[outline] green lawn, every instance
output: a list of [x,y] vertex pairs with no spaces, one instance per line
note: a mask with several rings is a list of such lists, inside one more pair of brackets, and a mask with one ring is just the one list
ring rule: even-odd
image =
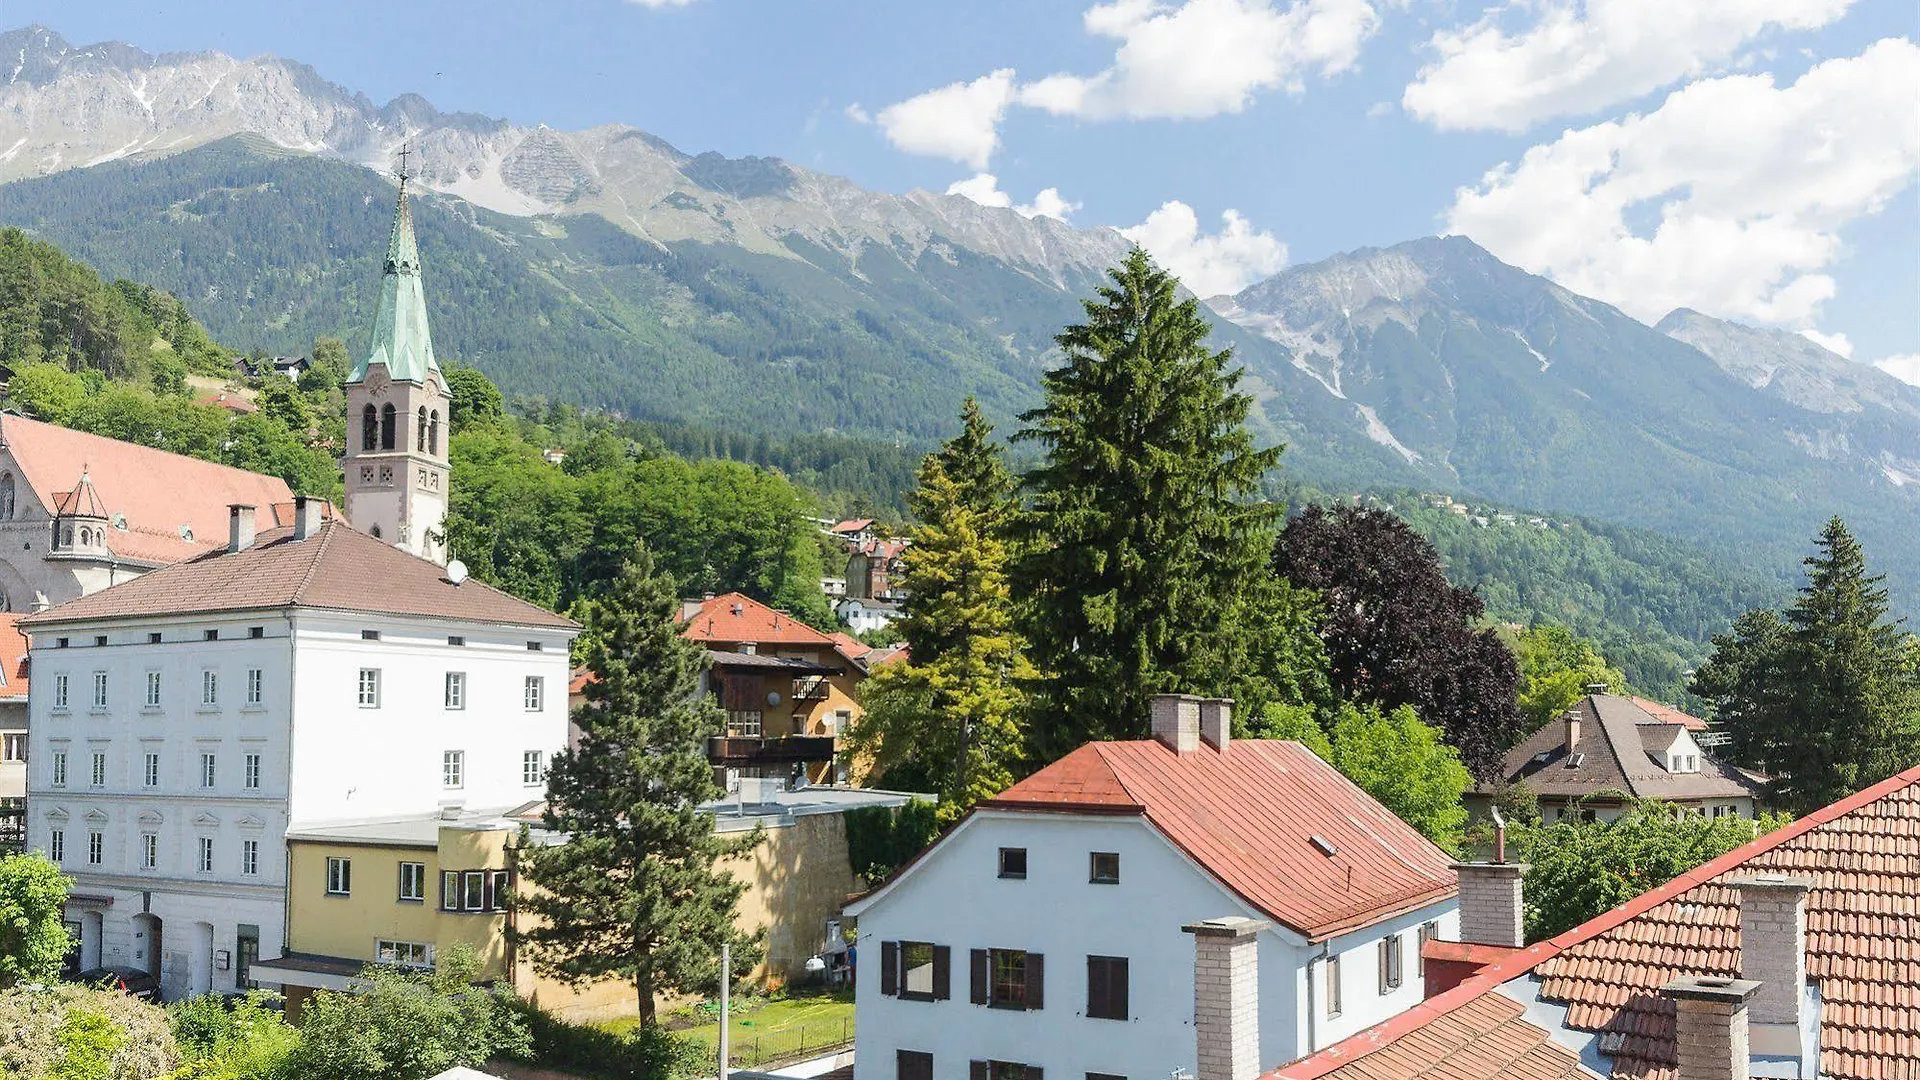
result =
[[[794,997],[773,1001],[754,999],[749,1003],[737,1002],[730,1012],[730,1063],[735,1067],[751,1067],[791,1058],[850,1041],[853,1037],[854,1007],[851,991],[826,995]],[[681,1027],[672,1016],[664,1019],[667,1026],[717,1049],[719,1025],[717,1017],[691,1026]],[[605,1026],[619,1033],[632,1026],[633,1021],[611,1021]]]

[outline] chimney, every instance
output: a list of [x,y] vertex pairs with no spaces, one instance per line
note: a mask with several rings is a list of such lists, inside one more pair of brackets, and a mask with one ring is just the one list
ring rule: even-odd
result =
[[1728,879],[1724,883],[1739,893],[1740,978],[1760,984],[1749,1006],[1751,1039],[1755,1051],[1764,1055],[1796,1058],[1806,1061],[1813,1046],[1803,1036],[1807,1008],[1806,981],[1806,902],[1810,884],[1783,875],[1761,874]]
[[1183,931],[1195,936],[1194,986],[1194,1021],[1197,1056],[1196,1080],[1254,1080],[1261,1073],[1260,1056],[1258,984],[1258,933],[1272,925],[1266,921],[1243,917],[1226,917],[1185,925]]
[[1514,948],[1524,947],[1524,912],[1522,900],[1522,884],[1528,864],[1506,862],[1505,824],[1496,807],[1493,812],[1496,848],[1493,862],[1455,863],[1450,867],[1456,872],[1459,889],[1460,942]]
[[1199,749],[1200,699],[1191,695],[1160,694],[1151,696],[1150,703],[1152,736],[1180,754],[1192,753]]
[[1576,752],[1581,730],[1581,724],[1577,708],[1568,710],[1565,719],[1565,754],[1570,756]]
[[228,552],[242,551],[252,546],[255,539],[257,526],[256,507],[248,504],[230,504],[230,531]]
[[1234,703],[1232,699],[1203,699],[1199,706],[1199,732],[1201,739],[1221,753],[1225,753],[1229,748],[1232,711]]
[[1760,984],[1750,980],[1703,976],[1682,976],[1659,987],[1660,996],[1674,1002],[1676,1010],[1675,1043],[1677,1062],[1674,1080],[1751,1080],[1750,1062],[1748,1002],[1760,989]]
[[305,540],[319,531],[322,517],[323,501],[303,495],[296,495],[294,503],[294,529],[293,536],[295,540]]

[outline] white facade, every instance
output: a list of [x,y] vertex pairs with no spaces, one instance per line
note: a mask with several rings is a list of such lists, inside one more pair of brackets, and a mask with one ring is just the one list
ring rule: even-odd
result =
[[902,615],[899,605],[891,602],[850,597],[839,601],[836,607],[836,615],[853,633],[860,634],[883,629]]
[[[972,1061],[1004,1062],[1040,1067],[1054,1077],[1195,1075],[1194,940],[1183,925],[1226,916],[1266,918],[1173,846],[1143,817],[979,810],[895,882],[847,909],[858,921],[856,1079],[895,1080],[899,1050],[931,1054],[934,1080],[968,1080]],[[1458,935],[1457,904],[1452,898],[1316,944],[1276,923],[1258,938],[1260,1058],[1266,1068],[1292,1060],[1397,1014],[1423,1000],[1417,949],[1423,923],[1439,938]],[[1011,949],[1044,955],[1041,1008],[1023,1010],[971,1004],[971,952],[977,949]],[[883,942],[927,942],[950,950],[948,998],[928,1001],[881,993]],[[1089,1018],[1089,957],[1119,957],[1127,960],[1127,1020]],[[1399,986],[1380,986],[1379,943],[1396,934],[1402,951]],[[1337,1014],[1328,1015],[1323,955],[1339,956],[1341,999]],[[1118,882],[1098,885],[1090,879],[1093,852],[1118,855]],[[1027,876],[1011,880],[998,875],[1000,848],[1024,849]]]
[[[286,611],[135,618],[37,626],[32,654],[28,845],[54,857],[75,881],[67,917],[81,932],[81,966],[126,965],[155,972],[167,997],[242,989],[246,959],[283,953],[286,900],[285,833],[289,827],[406,811],[432,812],[444,804],[508,808],[543,796],[545,760],[566,741],[567,632],[295,608]],[[460,708],[448,708],[448,673],[461,674]],[[362,671],[372,672],[372,694],[362,700]]]

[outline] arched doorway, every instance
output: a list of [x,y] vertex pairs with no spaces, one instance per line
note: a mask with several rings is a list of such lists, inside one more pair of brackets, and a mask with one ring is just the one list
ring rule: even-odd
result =
[[162,976],[163,930],[162,919],[149,913],[140,913],[132,917],[134,936],[134,966],[144,969],[158,981]]
[[80,970],[90,970],[101,966],[103,953],[102,942],[104,931],[104,916],[102,912],[89,910],[81,914],[79,953]]

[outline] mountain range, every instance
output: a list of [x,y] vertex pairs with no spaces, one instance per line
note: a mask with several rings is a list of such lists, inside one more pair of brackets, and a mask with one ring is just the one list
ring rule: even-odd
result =
[[[958,195],[880,193],[776,159],[685,153],[638,129],[615,125],[571,133],[438,109],[412,94],[379,106],[293,61],[205,53],[152,55],[123,44],[75,47],[39,27],[0,34],[0,222],[26,227],[102,270],[172,290],[225,344],[300,351],[319,333],[357,338],[367,322],[394,189],[387,174],[404,144],[423,197],[415,209],[438,347],[518,393],[570,400],[644,418],[712,424],[767,434],[825,430],[921,445],[949,431],[960,397],[972,392],[1003,425],[1037,398],[1038,375],[1056,359],[1052,337],[1130,245],[1118,232],[977,205]],[[1857,529],[1906,610],[1920,610],[1920,548],[1911,535],[1920,477],[1920,391],[1796,336],[1677,311],[1652,328],[1603,303],[1501,263],[1466,238],[1446,236],[1297,265],[1207,307],[1248,373],[1261,435],[1287,443],[1292,476],[1332,492],[1384,486],[1446,490],[1654,529],[1766,567],[1789,569],[1825,517],[1838,512]]]

